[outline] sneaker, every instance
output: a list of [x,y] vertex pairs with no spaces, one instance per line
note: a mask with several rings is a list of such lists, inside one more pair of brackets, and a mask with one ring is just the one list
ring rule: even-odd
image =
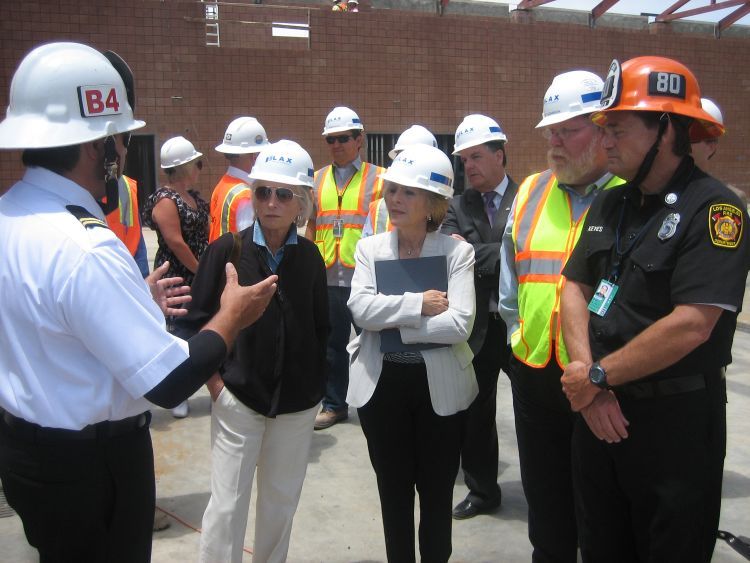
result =
[[314,430],[319,430],[328,428],[341,421],[348,420],[348,409],[345,409],[338,411],[328,408],[323,408],[316,417],[314,425]]
[[170,527],[170,521],[165,513],[157,509],[155,509],[153,528],[154,533],[155,532],[164,530]]
[[189,412],[189,407],[188,400],[185,400],[176,407],[172,409],[172,416],[179,419],[187,417]]

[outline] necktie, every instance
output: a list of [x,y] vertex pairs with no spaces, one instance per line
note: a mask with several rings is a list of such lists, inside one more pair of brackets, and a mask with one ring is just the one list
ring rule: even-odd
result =
[[493,189],[493,191],[481,194],[483,195],[485,210],[491,227],[495,226],[494,225],[494,219],[497,208],[494,201],[495,199],[496,193]]

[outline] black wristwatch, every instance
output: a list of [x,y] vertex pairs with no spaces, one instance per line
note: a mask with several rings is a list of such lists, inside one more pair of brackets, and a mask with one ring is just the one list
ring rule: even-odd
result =
[[606,390],[611,389],[611,387],[607,382],[607,376],[606,372],[602,366],[598,362],[594,362],[589,371],[589,379],[593,385]]

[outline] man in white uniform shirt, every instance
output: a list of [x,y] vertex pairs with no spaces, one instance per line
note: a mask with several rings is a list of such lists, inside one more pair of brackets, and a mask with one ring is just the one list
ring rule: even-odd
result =
[[74,43],[53,43],[36,48],[23,59],[13,78],[7,115],[0,125],[0,149],[22,149],[26,175],[0,199],[0,294],[4,306],[0,322],[0,475],[8,502],[20,514],[29,543],[38,549],[41,561],[149,561],[154,507],[154,471],[149,426],[149,401],[170,409],[199,388],[220,366],[239,329],[257,320],[275,290],[275,275],[250,288],[239,288],[233,267],[227,266],[227,284],[220,312],[189,342],[166,333],[164,317],[125,246],[108,229],[98,202],[104,195],[116,205],[118,165],[130,132],[146,124],[133,118],[128,96],[133,96],[132,75],[124,61],[109,52],[107,57],[87,46]]

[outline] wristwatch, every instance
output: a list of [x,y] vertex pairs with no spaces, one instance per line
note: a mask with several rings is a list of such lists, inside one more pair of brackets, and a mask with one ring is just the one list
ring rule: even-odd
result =
[[608,390],[612,388],[607,382],[607,376],[606,372],[602,366],[598,362],[594,362],[589,371],[589,379],[592,384],[602,389]]

